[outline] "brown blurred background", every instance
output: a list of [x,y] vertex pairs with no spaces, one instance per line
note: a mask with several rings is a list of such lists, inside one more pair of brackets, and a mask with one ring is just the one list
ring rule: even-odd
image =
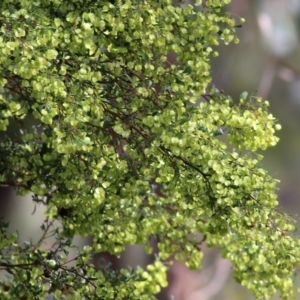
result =
[[[220,89],[224,89],[226,93],[236,99],[244,91],[260,96],[270,101],[270,110],[282,126],[282,130],[277,133],[281,139],[278,145],[263,152],[264,158],[263,165],[272,176],[280,180],[278,193],[280,205],[297,220],[300,227],[300,197],[300,43],[299,39],[300,29],[300,0],[233,0],[228,10],[235,15],[246,19],[246,23],[236,32],[241,42],[237,45],[224,45],[219,48],[219,57],[213,60],[213,66],[212,71],[214,84]],[[236,284],[229,278],[218,295],[206,299],[223,300],[231,299],[235,300],[254,299],[247,291]],[[202,300],[201,296],[192,300]],[[272,299],[280,299],[279,296]],[[300,287],[296,282],[295,286]]]

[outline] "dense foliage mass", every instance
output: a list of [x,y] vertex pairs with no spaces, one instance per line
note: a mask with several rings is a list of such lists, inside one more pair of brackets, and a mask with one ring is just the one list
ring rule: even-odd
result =
[[[167,285],[165,260],[172,257],[185,263],[191,268],[199,268],[201,263],[201,243],[220,248],[223,256],[232,262],[236,280],[250,289],[257,298],[268,298],[279,290],[283,299],[292,299],[293,272],[300,258],[300,243],[289,234],[294,228],[291,220],[277,210],[276,183],[260,165],[261,156],[253,152],[276,144],[275,130],[281,128],[267,111],[268,103],[244,93],[236,101],[211,86],[210,61],[219,42],[239,42],[234,32],[243,20],[235,19],[222,9],[230,0],[206,0],[184,8],[170,0],[98,0],[2,0],[0,6],[0,120],[1,138],[0,185],[14,186],[21,195],[32,193],[34,202],[45,204],[47,217],[42,227],[44,234],[37,244],[18,242],[16,234],[7,234],[7,224],[2,222],[0,228],[0,269],[8,273],[8,278],[0,282],[0,299],[39,299],[49,294],[58,299],[152,299],[161,288]],[[105,251],[120,254],[128,244],[142,244],[148,252],[152,251],[148,241],[152,237],[157,238],[159,251],[155,262],[146,269],[124,270],[118,273],[103,267],[97,269],[89,263],[92,254]],[[67,264],[66,250],[75,234],[94,237],[93,246],[79,251],[73,267]],[[52,249],[44,249],[43,242],[48,235],[54,235],[57,240]],[[59,220],[62,226],[55,228],[53,220]],[[35,125],[29,128],[28,120]],[[199,240],[199,231],[204,238]]]

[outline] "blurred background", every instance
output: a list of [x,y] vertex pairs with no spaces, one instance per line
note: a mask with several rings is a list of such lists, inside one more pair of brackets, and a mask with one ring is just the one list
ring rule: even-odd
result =
[[[299,39],[300,33],[300,0],[233,0],[228,9],[234,16],[247,19],[241,28],[237,28],[237,35],[240,40],[239,45],[223,45],[218,49],[220,56],[213,60],[212,74],[214,84],[220,89],[224,89],[226,93],[237,99],[244,90],[269,100],[271,113],[277,118],[283,129],[276,134],[280,137],[280,143],[264,152],[263,167],[267,169],[272,176],[280,180],[278,194],[280,205],[283,209],[296,219],[299,227],[300,198],[300,43]],[[234,300],[247,299],[254,299],[247,291],[236,284],[230,278],[224,283],[219,293],[209,298],[201,298],[201,292],[198,298],[193,298],[193,300],[209,299],[220,300],[230,299]],[[224,277],[224,273],[221,269],[215,276],[219,274]],[[280,299],[278,296],[272,299]],[[214,261],[215,266],[219,264]],[[294,285],[299,287],[299,283]]]
[[[267,169],[272,176],[280,180],[278,195],[281,207],[297,220],[300,226],[300,175],[300,45],[299,37],[300,29],[300,0],[233,0],[228,9],[239,21],[240,17],[247,19],[242,28],[237,28],[237,35],[240,40],[239,44],[222,45],[218,47],[219,57],[213,59],[212,68],[213,82],[218,89],[223,89],[228,94],[237,99],[244,90],[270,100],[270,110],[279,121],[282,126],[282,130],[278,132],[280,139],[279,144],[263,153],[265,157],[263,167]],[[231,267],[230,263],[220,258],[217,250],[204,249],[206,256],[201,271],[190,271],[181,264],[175,264],[169,274],[170,286],[159,295],[158,299],[195,300],[247,300],[253,298],[247,290],[236,283],[231,277]],[[35,216],[31,215],[33,208],[30,197],[23,198],[14,196],[14,191],[4,187],[0,187],[0,215],[11,221],[11,231],[19,230],[21,240],[38,239],[40,235],[39,226],[43,219],[43,207],[38,207]],[[102,257],[112,261],[114,267],[144,265],[151,260],[138,245],[129,248],[119,259],[104,255]],[[87,242],[79,239],[80,244]]]

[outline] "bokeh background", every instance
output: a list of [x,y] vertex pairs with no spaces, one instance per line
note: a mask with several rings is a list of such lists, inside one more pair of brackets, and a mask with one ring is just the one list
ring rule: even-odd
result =
[[[247,19],[241,28],[237,30],[237,35],[240,40],[238,45],[224,45],[219,48],[219,57],[213,60],[213,66],[212,71],[214,83],[218,87],[234,98],[238,98],[244,90],[262,97],[270,101],[270,110],[282,126],[282,130],[277,133],[280,138],[278,145],[263,152],[264,158],[262,163],[272,176],[280,180],[278,194],[280,207],[296,219],[299,227],[300,198],[300,43],[299,39],[300,33],[300,0],[233,0],[228,9],[234,15]],[[235,284],[229,276],[221,291],[213,297],[207,299],[224,300],[230,299],[234,300],[247,299],[254,299],[247,291]],[[299,287],[299,282],[295,282],[295,286]],[[192,300],[201,300],[201,296]],[[280,299],[279,296],[272,299]]]
[[[239,44],[222,45],[217,49],[221,55],[212,61],[212,70],[213,82],[217,88],[222,89],[228,94],[237,99],[244,90],[270,100],[270,110],[279,121],[283,129],[278,133],[280,140],[278,145],[264,152],[263,167],[267,169],[272,176],[280,180],[278,195],[281,207],[295,218],[300,226],[300,219],[298,215],[300,211],[300,43],[299,39],[300,29],[300,0],[233,0],[228,9],[238,20],[242,17],[246,19],[246,23],[241,28],[237,29],[237,35],[240,40]],[[198,271],[190,271],[181,264],[175,264],[169,274],[170,286],[157,297],[162,300],[172,299],[185,300],[247,300],[253,298],[247,290],[236,283],[231,277],[231,267],[230,263],[220,258],[217,250],[203,249],[206,255],[203,264],[203,268]],[[39,227],[43,219],[43,207],[37,207],[37,213],[33,216],[33,208],[30,197],[15,197],[14,191],[5,187],[0,187],[0,214],[11,222],[10,231],[18,230],[21,240],[38,239],[41,233]],[[140,246],[132,246],[119,258],[102,255],[105,259],[113,261],[114,268],[147,264],[152,258],[145,255]],[[82,245],[90,241],[77,238],[77,242]],[[294,286],[300,286],[297,281]],[[281,299],[277,296],[272,299]],[[97,263],[99,257],[94,260]]]

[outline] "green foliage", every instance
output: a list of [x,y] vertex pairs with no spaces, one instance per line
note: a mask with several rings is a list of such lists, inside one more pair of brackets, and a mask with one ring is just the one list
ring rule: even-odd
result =
[[[75,1],[55,0],[2,0],[0,6],[0,130],[8,132],[1,140],[0,181],[2,185],[14,186],[20,194],[33,193],[33,202],[45,204],[47,218],[42,226],[44,234],[37,244],[19,244],[16,236],[7,235],[5,224],[0,226],[0,268],[10,275],[9,279],[1,282],[0,299],[36,299],[51,293],[57,299],[150,299],[167,284],[165,259],[174,257],[192,268],[200,267],[202,254],[197,233],[202,232],[209,247],[219,247],[224,257],[233,262],[235,278],[251,290],[256,297],[266,299],[279,290],[283,299],[292,299],[292,278],[294,269],[300,260],[300,241],[292,237],[293,221],[277,210],[276,182],[260,165],[261,156],[253,152],[276,144],[275,130],[281,128],[267,110],[268,102],[243,93],[239,102],[210,87],[210,57],[218,54],[213,48],[221,42],[236,42],[235,29],[244,20],[235,20],[221,8],[231,1],[213,0],[183,9],[172,0],[118,0],[114,1],[80,0]],[[155,263],[144,269],[114,271],[104,266],[97,269],[89,263],[92,254],[105,251],[119,255],[128,244],[141,244],[150,252],[149,240],[152,236],[157,238],[159,251]],[[73,267],[67,265],[66,250],[75,234],[94,237],[93,247],[79,251]],[[43,240],[51,234],[57,239],[51,250],[43,250]],[[8,134],[9,124],[20,127],[20,134],[13,136]],[[28,129],[24,124],[24,118],[33,118],[38,126]],[[53,220],[59,220],[62,226],[55,228]]]

